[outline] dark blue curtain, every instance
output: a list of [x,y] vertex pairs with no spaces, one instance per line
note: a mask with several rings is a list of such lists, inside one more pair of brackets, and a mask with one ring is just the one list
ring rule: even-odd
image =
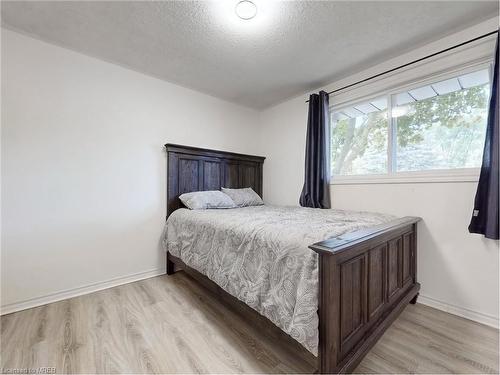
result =
[[299,201],[301,206],[305,207],[320,208],[330,208],[330,193],[329,189],[330,159],[329,149],[330,137],[329,94],[321,90],[320,93],[310,95],[307,129],[305,159],[305,179],[301,195]]
[[494,69],[493,80],[488,119],[485,143],[480,177],[475,198],[473,215],[469,227],[469,232],[474,233],[482,234],[487,238],[499,240],[499,88],[498,84],[499,64],[498,33]]

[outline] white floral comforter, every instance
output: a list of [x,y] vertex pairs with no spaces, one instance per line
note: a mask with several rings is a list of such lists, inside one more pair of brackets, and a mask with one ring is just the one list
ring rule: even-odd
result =
[[168,218],[164,241],[166,250],[209,278],[225,290],[269,319],[316,356],[318,345],[318,273],[317,254],[307,247],[311,244],[349,232],[383,223],[392,220],[393,216],[383,214],[337,210],[326,210],[296,207],[257,206],[232,209],[193,210],[178,209]]

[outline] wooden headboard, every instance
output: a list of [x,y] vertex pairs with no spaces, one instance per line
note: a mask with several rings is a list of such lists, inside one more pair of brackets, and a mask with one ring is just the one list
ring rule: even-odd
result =
[[265,157],[249,155],[171,144],[166,144],[168,164],[167,176],[167,218],[174,211],[183,206],[179,199],[179,195],[187,192],[213,190],[219,190],[223,187],[232,188],[239,188],[252,187],[262,198],[263,165]]

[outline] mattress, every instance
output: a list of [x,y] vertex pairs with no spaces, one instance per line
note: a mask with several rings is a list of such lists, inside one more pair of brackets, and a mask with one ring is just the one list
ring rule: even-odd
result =
[[173,212],[167,220],[164,242],[166,250],[213,281],[226,291],[263,315],[301,344],[313,354],[317,356],[318,344],[318,255],[307,247],[311,244],[352,231],[377,225],[395,219],[390,215],[375,213],[338,210],[327,210],[297,207],[255,206],[246,208],[198,210],[179,209]]

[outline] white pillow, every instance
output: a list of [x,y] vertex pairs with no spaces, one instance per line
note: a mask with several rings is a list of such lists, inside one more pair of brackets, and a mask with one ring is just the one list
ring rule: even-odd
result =
[[204,209],[214,209],[233,208],[237,207],[230,197],[220,191],[200,191],[196,192],[185,193],[179,196],[179,198],[184,205],[188,208],[193,210]]
[[236,206],[240,207],[255,206],[264,205],[264,203],[258,194],[251,188],[232,189],[226,188],[222,188],[222,192],[228,195],[236,205]]

